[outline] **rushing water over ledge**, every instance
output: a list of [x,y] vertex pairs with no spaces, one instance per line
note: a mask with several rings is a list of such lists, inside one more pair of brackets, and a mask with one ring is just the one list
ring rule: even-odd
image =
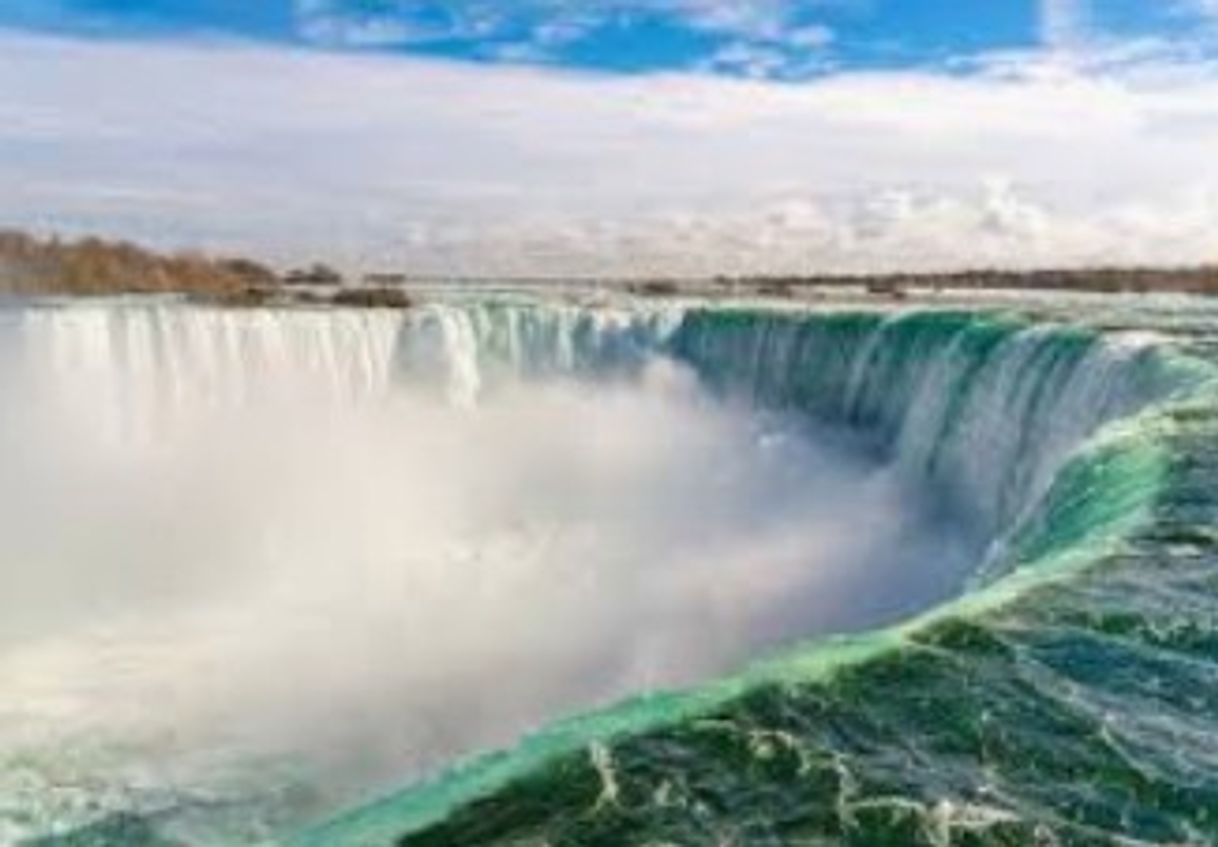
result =
[[[458,407],[477,403],[501,385],[559,375],[606,383],[643,370],[658,355],[692,369],[701,384],[728,404],[803,419],[855,436],[861,451],[943,501],[988,547],[975,555],[971,594],[931,615],[939,621],[807,649],[682,695],[658,695],[549,731],[506,758],[486,758],[444,779],[301,837],[316,843],[379,843],[442,818],[449,809],[506,783],[502,793],[452,817],[420,843],[475,843],[535,837],[565,843],[595,832],[608,844],[632,840],[778,839],[801,832],[874,837],[888,831],[896,844],[941,831],[1013,832],[1042,822],[1007,785],[1000,800],[963,796],[980,785],[966,761],[921,758],[907,749],[900,724],[876,723],[875,709],[914,709],[928,658],[985,648],[976,631],[1019,596],[1152,521],[1173,470],[1168,436],[1177,430],[1168,410],[1190,398],[1207,374],[1143,338],[1107,340],[1093,330],[1031,325],[1007,318],[944,312],[813,314],[714,309],[588,310],[572,307],[487,304],[426,307],[404,318],[390,313],[200,313],[189,310],[63,311],[23,315],[17,322],[22,349],[37,344],[83,390],[66,395],[106,438],[154,441],[159,427],[203,403],[218,407],[295,386],[287,373],[312,373],[307,388],[347,403],[382,394],[398,379],[426,387]],[[931,689],[927,702],[949,719],[932,738],[965,748],[993,703],[974,714]],[[119,818],[93,830],[104,839],[107,825],[135,832],[144,825]],[[610,743],[621,730],[638,733],[656,724],[671,728]],[[917,716],[899,715],[911,734],[921,731]],[[142,395],[123,374],[141,373]],[[1022,733],[1019,721],[1001,731]]]

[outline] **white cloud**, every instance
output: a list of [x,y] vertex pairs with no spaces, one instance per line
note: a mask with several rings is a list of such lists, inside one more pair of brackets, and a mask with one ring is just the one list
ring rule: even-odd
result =
[[1218,0],[1181,0],[1186,7],[1190,7],[1195,11],[1206,16],[1213,16],[1218,17]]
[[644,18],[662,20],[723,42],[692,64],[701,70],[760,78],[792,79],[806,76],[822,68],[824,50],[834,41],[834,33],[825,25],[807,22],[808,6],[777,0],[599,0],[596,4],[571,0],[523,0],[509,5],[492,0],[468,0],[439,8],[426,0],[389,0],[369,6],[345,0],[294,0],[297,34],[308,42],[328,47],[351,48],[417,45],[444,42],[461,42],[483,56],[507,63],[542,64],[555,61],[564,49],[609,28],[628,29]]
[[1089,29],[1089,0],[1040,0],[1042,42],[1053,49],[1070,49],[1086,39]]
[[733,42],[719,49],[702,64],[705,69],[715,71],[728,71],[752,79],[765,79],[777,76],[787,67],[790,60],[785,52],[766,45],[760,45],[747,42]]
[[290,259],[319,255],[362,264],[391,264],[444,273],[695,273],[1107,262],[1191,262],[1218,259],[1218,176],[1211,164],[1218,141],[1218,75],[1206,67],[1147,65],[1102,74],[989,72],[964,78],[911,72],[841,75],[796,85],[676,75],[625,78],[239,46],[95,43],[0,34],[0,80],[22,80],[0,96],[0,223],[64,227],[254,251]]
[[793,47],[812,49],[817,49],[825,47],[831,44],[835,38],[834,32],[827,27],[818,25],[810,25],[792,29],[786,32],[783,41]]
[[571,43],[612,22],[648,15],[668,19],[691,29],[721,36],[760,47],[820,48],[832,38],[826,27],[803,23],[799,6],[782,0],[605,0],[592,4],[570,0],[523,0],[509,6],[490,0],[475,0],[450,6],[437,18],[435,8],[417,0],[400,0],[376,5],[372,11],[346,0],[294,0],[298,32],[308,40],[327,45],[364,46],[375,44],[407,44],[447,40],[515,38],[521,29],[528,31],[535,48]]
[[691,25],[698,28],[759,42],[775,43],[783,41],[786,33],[794,28],[792,4],[783,0],[748,0],[733,2],[721,0],[683,0],[674,7]]
[[344,0],[293,0],[296,26],[299,35],[308,41],[327,46],[360,47],[395,44],[416,44],[453,39],[477,39],[493,34],[511,17],[495,4],[475,2],[463,7],[459,5],[440,18],[419,15],[420,8],[425,5],[414,0],[397,0],[368,9]]

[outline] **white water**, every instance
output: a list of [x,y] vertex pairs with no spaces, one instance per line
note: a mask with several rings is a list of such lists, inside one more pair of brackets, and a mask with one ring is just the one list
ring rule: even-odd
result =
[[524,327],[497,334],[442,311],[422,315],[405,333],[392,312],[250,312],[98,307],[9,314],[0,335],[9,367],[2,377],[6,403],[0,419],[0,530],[6,586],[0,604],[0,842],[89,822],[112,810],[166,811],[173,828],[194,838],[251,839],[425,774],[460,755],[503,744],[550,719],[653,687],[686,683],[731,669],[769,647],[799,637],[893,620],[958,590],[974,550],[918,507],[892,475],[855,457],[836,434],[704,397],[691,374],[635,343],[669,326],[664,316],[604,315],[590,329],[598,357],[630,366],[591,377],[568,344],[574,325],[543,338]]

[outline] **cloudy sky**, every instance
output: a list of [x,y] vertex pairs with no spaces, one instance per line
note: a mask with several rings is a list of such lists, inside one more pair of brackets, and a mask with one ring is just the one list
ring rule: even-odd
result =
[[164,245],[242,251],[284,262],[316,256],[363,268],[390,266],[441,274],[688,274],[1218,261],[1218,0],[352,0],[0,0],[0,226],[127,236]]

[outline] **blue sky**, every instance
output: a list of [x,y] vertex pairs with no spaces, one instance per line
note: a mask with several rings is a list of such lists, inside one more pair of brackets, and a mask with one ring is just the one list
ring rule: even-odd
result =
[[782,79],[802,79],[846,70],[906,68],[940,64],[992,53],[1035,50],[1054,40],[1071,39],[1173,42],[1208,48],[1218,7],[1212,0],[799,0],[181,0],[0,0],[0,26],[56,33],[145,38],[222,37],[327,49],[436,56],[485,63],[539,64],[618,72],[681,70]]
[[319,257],[350,266],[457,275],[694,275],[1119,264],[1185,264],[1218,260],[1218,0],[447,0],[0,0],[0,226],[129,237],[163,246],[243,252],[288,264]]

